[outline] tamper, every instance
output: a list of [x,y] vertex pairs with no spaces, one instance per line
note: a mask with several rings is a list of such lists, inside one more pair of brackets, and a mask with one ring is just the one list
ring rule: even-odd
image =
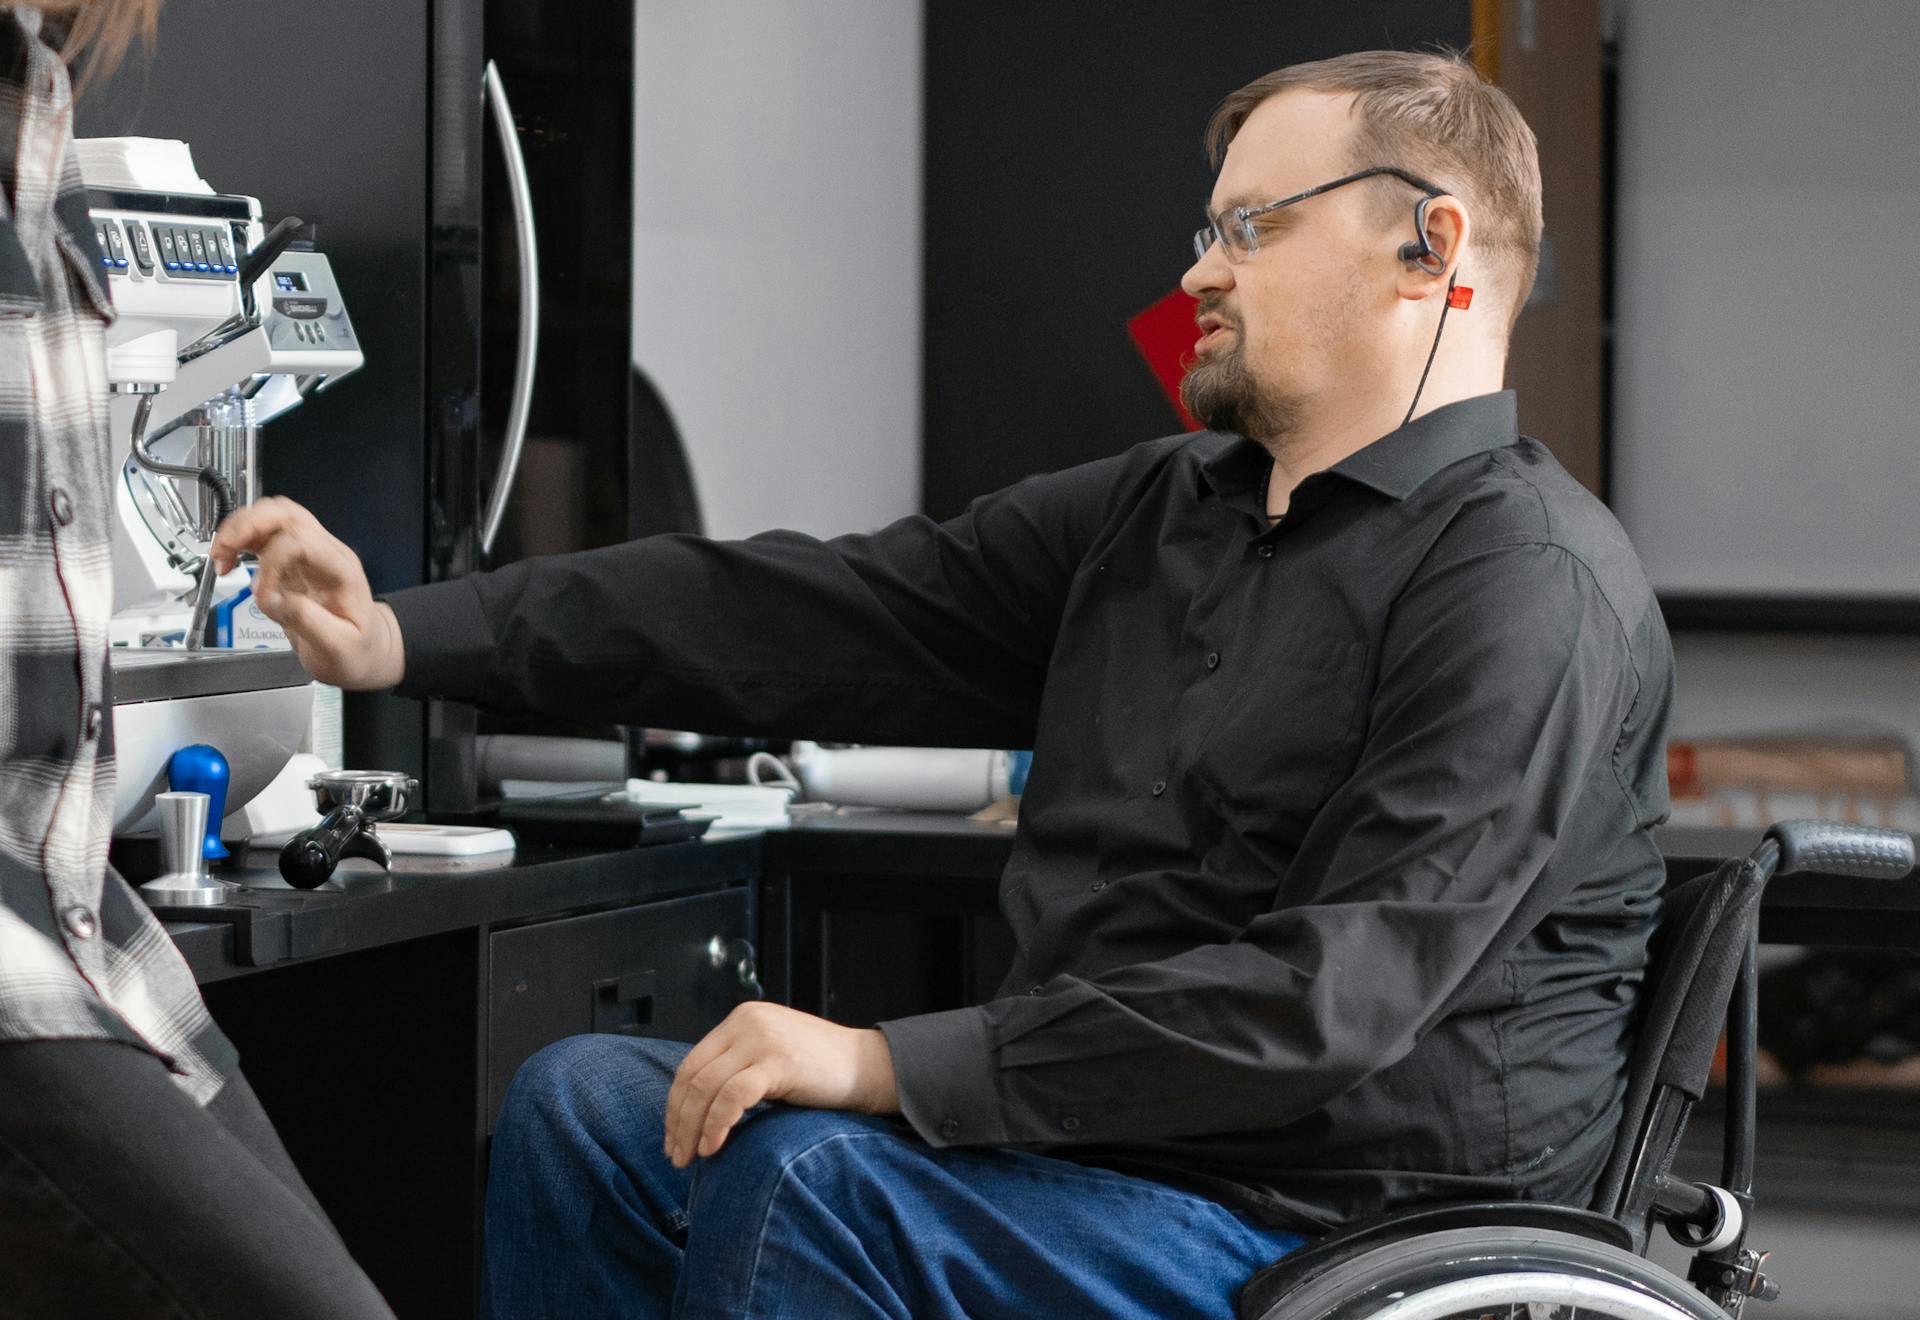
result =
[[163,875],[140,886],[141,895],[151,904],[165,906],[212,906],[223,902],[240,886],[208,876],[204,857],[209,806],[207,793],[171,791],[154,795],[159,821]]
[[177,791],[203,794],[209,799],[204,854],[208,860],[223,860],[230,855],[220,836],[230,781],[230,769],[226,757],[215,748],[206,744],[193,744],[177,750],[170,760],[168,770],[169,788]]

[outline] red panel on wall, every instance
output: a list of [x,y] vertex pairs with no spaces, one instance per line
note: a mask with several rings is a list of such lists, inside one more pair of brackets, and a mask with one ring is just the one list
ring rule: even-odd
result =
[[1127,320],[1129,334],[1186,428],[1192,430],[1202,429],[1180,400],[1179,385],[1191,360],[1191,353],[1200,336],[1195,320],[1196,299],[1177,288]]

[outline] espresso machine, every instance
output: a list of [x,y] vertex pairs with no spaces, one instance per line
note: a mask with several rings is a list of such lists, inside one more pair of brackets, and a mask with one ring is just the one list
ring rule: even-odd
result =
[[[195,173],[185,144],[144,139],[84,139],[75,144],[116,319],[107,331],[114,507],[114,611],[110,631],[117,780],[114,833],[123,837],[156,827],[156,793],[205,786],[178,782],[182,749],[214,749],[223,765],[207,847],[218,850],[223,817],[244,834],[312,822],[314,806],[304,781],[317,762],[289,765],[309,743],[315,687],[283,640],[212,622],[248,595],[250,579],[244,568],[217,577],[208,553],[219,518],[257,496],[260,428],[363,365],[361,348],[326,256],[294,244],[302,223],[291,216],[268,230],[256,198],[215,192]],[[263,820],[261,802],[276,798],[280,820]]]

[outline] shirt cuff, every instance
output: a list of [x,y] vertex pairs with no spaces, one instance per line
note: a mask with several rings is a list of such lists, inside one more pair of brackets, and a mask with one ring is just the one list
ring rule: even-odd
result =
[[404,654],[404,674],[395,691],[403,696],[444,698],[479,703],[491,672],[496,641],[471,577],[404,589],[379,597],[392,608],[401,631]]
[[890,1051],[902,1116],[924,1140],[936,1147],[1004,1142],[1007,1138],[1004,1111],[996,1084],[994,1058],[984,1011],[976,1007],[904,1018],[879,1024]]

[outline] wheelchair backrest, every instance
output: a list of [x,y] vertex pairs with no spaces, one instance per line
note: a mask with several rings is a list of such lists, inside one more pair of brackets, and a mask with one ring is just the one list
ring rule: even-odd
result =
[[1649,960],[1619,1128],[1591,1208],[1625,1223],[1639,1244],[1644,1242],[1653,1181],[1668,1172],[1689,1110],[1704,1094],[1737,973],[1752,931],[1765,879],[1752,859],[1741,859],[1685,881],[1667,891],[1659,924],[1649,944]]

